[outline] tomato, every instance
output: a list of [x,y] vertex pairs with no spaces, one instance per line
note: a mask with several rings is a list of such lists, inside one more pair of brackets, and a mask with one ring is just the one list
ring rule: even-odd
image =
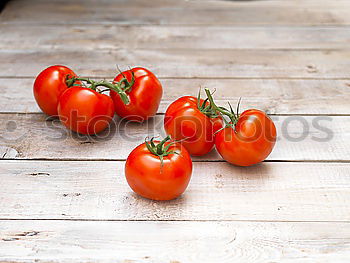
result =
[[141,122],[155,115],[158,109],[162,95],[162,85],[154,74],[145,68],[138,67],[121,73],[115,77],[114,82],[115,83],[121,82],[122,87],[129,99],[128,103],[123,102],[119,94],[111,90],[110,95],[113,100],[116,114],[123,118],[134,121]]
[[216,149],[225,160],[235,165],[242,166],[250,166],[265,160],[272,150],[275,144],[276,138],[276,129],[272,120],[262,111],[254,109],[250,109],[240,114],[236,124],[227,126],[227,127],[217,133],[215,140]]
[[209,105],[201,99],[199,99],[200,103],[198,105],[198,98],[190,96],[184,96],[173,102],[167,109],[165,114],[164,125],[165,131],[175,140],[181,140],[183,144],[190,154],[196,156],[200,156],[209,152],[214,147],[214,133],[222,127],[222,118],[217,116],[215,112],[213,117],[211,117],[212,112],[204,111],[205,106]]
[[134,149],[127,158],[125,166],[125,175],[128,183],[132,190],[143,197],[154,200],[171,200],[181,195],[186,189],[189,183],[192,172],[192,162],[190,156],[186,150],[181,144],[167,141],[171,138],[169,136],[160,142],[151,140],[150,142],[145,142]]
[[70,69],[64,66],[59,65],[55,65],[47,68],[40,73],[35,80],[33,88],[34,96],[37,103],[43,112],[49,115],[53,116],[58,114],[57,110],[58,100],[63,91],[65,91],[68,87],[66,84],[67,75],[76,76],[76,74]]
[[114,108],[112,99],[108,96],[100,93],[92,89],[83,87],[72,87],[63,92],[59,99],[58,110],[58,114],[61,121],[66,127],[76,132],[83,134],[97,134],[106,128],[112,120],[114,113]]

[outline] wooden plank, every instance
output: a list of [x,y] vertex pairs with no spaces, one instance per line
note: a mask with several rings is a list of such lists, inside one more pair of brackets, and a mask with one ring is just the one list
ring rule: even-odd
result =
[[31,262],[35,260],[39,262],[146,262],[160,263],[199,262],[219,263],[256,261],[291,262],[299,261],[306,262],[345,262],[349,260],[350,254],[350,228],[348,223],[279,223],[257,222],[111,222],[22,221],[2,221],[1,237],[0,242],[0,260],[7,262]]
[[45,24],[32,26],[7,24],[0,27],[0,34],[2,38],[0,48],[8,50],[30,49],[34,46],[41,49],[58,50],[83,50],[110,49],[114,50],[122,48],[139,49],[155,48],[160,49],[174,48],[179,49],[276,49],[318,49],[322,48],[331,49],[349,49],[350,28],[346,27],[249,27],[214,26],[203,27],[199,26],[127,26],[105,25],[53,25],[49,26]]
[[[242,109],[257,108],[265,111],[271,114],[302,114],[306,115],[311,114],[344,114],[350,114],[350,107],[349,103],[350,97],[350,80],[302,80],[282,79],[278,80],[266,79],[198,79],[160,79],[164,89],[163,96],[158,113],[164,113],[169,104],[178,98],[185,95],[197,96],[200,86],[216,90],[215,95],[218,104],[225,105],[229,101],[234,104],[242,97]],[[16,112],[36,113],[41,112],[34,100],[32,90],[34,78],[24,79],[9,79],[3,78],[0,83],[0,88],[2,95],[0,98],[0,112]]]
[[[5,154],[3,158],[36,159],[66,159],[83,160],[87,159],[112,160],[124,160],[133,148],[144,141],[146,136],[150,137],[159,135],[164,136],[163,125],[163,116],[158,116],[142,124],[125,122],[117,119],[111,124],[110,128],[96,136],[85,136],[70,132],[57,120],[51,120],[42,114],[1,114],[0,119],[0,144],[12,153],[9,157]],[[349,150],[350,118],[341,116],[328,117],[324,116],[273,116],[278,132],[278,142],[272,154],[267,159],[271,161],[306,161],[336,161],[340,160],[345,161],[350,160]],[[212,152],[195,160],[222,160],[214,149]]]
[[247,168],[237,167],[224,163],[194,163],[193,177],[185,194],[178,199],[168,202],[156,202],[142,198],[133,193],[127,184],[124,175],[124,161],[91,161],[85,162],[63,161],[3,161],[0,170],[1,186],[0,201],[0,219],[71,219],[118,220],[261,220],[294,221],[349,221],[350,176],[348,163],[266,163]]
[[222,49],[139,49],[99,50],[89,52],[83,51],[62,51],[36,50],[0,50],[0,77],[14,76],[19,77],[33,77],[49,65],[58,64],[65,64],[76,70],[76,74],[101,77],[110,77],[115,76],[117,63],[123,68],[139,65],[152,69],[160,77],[165,78],[169,77],[186,78],[303,78],[350,78],[350,61],[346,58],[350,57],[350,50],[252,50]]
[[96,24],[151,24],[156,25],[160,24],[183,25],[191,24],[202,25],[212,24],[227,25],[350,25],[350,15],[349,2],[345,0],[339,1],[286,1],[282,0],[258,1],[204,1],[184,1],[159,0],[153,1],[142,0],[134,1],[64,1],[22,1],[10,1],[0,16],[0,21],[4,23],[29,24]]
[[[117,119],[113,122],[109,129],[96,136],[85,136],[70,132],[60,124],[58,120],[49,120],[42,114],[0,114],[0,146],[4,147],[4,152],[12,154],[4,154],[3,158],[8,159],[16,158],[21,159],[61,159],[88,160],[92,159],[105,160],[125,160],[128,155],[134,147],[143,142],[146,136],[152,137],[158,135],[165,136],[163,129],[163,116],[158,116],[142,124],[125,122]],[[273,161],[349,161],[350,125],[350,117],[340,116],[329,117],[325,116],[272,116],[277,128],[278,136],[278,141],[268,160]],[[195,158],[195,160],[222,160],[214,149],[212,152],[203,157]]]

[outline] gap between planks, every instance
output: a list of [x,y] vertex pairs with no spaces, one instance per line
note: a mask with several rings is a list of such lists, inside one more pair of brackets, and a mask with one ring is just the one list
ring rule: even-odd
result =
[[101,26],[116,27],[124,28],[139,27],[149,27],[164,28],[171,27],[169,28],[178,27],[192,27],[215,28],[219,27],[222,28],[245,29],[245,28],[252,29],[267,29],[265,28],[274,29],[290,29],[288,28],[297,29],[334,29],[343,28],[347,29],[350,28],[350,24],[342,24],[336,25],[336,24],[304,25],[290,25],[286,24],[276,25],[273,24],[269,25],[256,25],[252,24],[242,25],[218,24],[155,24],[107,24],[96,22],[92,22],[88,24],[79,22],[75,23],[63,24],[59,23],[55,24],[51,23],[47,24],[38,24],[30,23],[26,24],[14,23],[9,23],[5,21],[0,21],[0,26],[17,27],[72,27],[97,27]]
[[85,222],[236,222],[269,223],[350,223],[350,220],[328,220],[324,221],[320,220],[261,220],[263,219],[256,220],[246,219],[248,220],[238,219],[156,219],[158,220],[152,219],[98,219],[76,218],[0,218],[0,222],[3,221],[67,221],[80,222],[78,221]]
[[[86,158],[87,159],[61,158],[52,159],[48,158],[33,158],[29,159],[9,158],[0,158],[0,162],[3,161],[15,161],[19,162],[24,161],[57,161],[57,162],[64,161],[69,161],[76,162],[87,161],[92,162],[96,161],[113,162],[124,162],[127,160],[125,159],[118,158],[114,159],[112,158],[107,159],[101,158],[90,159]],[[317,160],[265,160],[261,163],[350,163],[350,160],[324,160],[321,159]],[[222,159],[220,160],[202,159],[204,160],[198,159],[192,159],[192,162],[197,163],[212,163],[216,162],[225,163],[226,161]]]
[[[156,78],[163,80],[202,80],[200,79],[207,80],[339,80],[350,81],[350,78],[346,77],[328,77],[324,78],[316,77],[233,77],[235,76],[229,77],[220,77],[222,76],[214,77],[185,77],[187,76],[181,77],[161,76]],[[20,76],[10,75],[8,76],[4,75],[0,75],[0,79],[31,79],[34,81],[36,77],[34,76],[30,76],[26,75]],[[98,79],[99,78],[107,78],[112,79],[116,76],[104,76],[106,77],[87,75],[81,75],[81,77],[94,78]],[[39,71],[38,74],[40,73]]]
[[[269,116],[280,116],[284,117],[293,116],[301,116],[314,117],[323,116],[328,117],[326,116],[333,117],[349,117],[350,115],[350,114],[332,114],[334,113],[326,114],[321,113],[319,114],[307,114],[299,113],[301,114],[295,113],[290,113],[292,114],[284,113],[268,113]],[[37,114],[43,114],[42,112],[20,111],[6,112],[6,111],[4,112],[0,112],[0,116],[2,114],[13,114],[18,115]],[[156,116],[161,116],[165,115],[165,113],[156,113]]]

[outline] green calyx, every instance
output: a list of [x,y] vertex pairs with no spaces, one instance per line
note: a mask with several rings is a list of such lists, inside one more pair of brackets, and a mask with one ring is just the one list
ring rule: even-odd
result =
[[[119,94],[120,97],[124,104],[129,104],[130,102],[127,92],[129,92],[133,86],[135,82],[135,80],[134,73],[130,70],[132,74],[132,78],[131,81],[128,81],[124,74],[118,69],[122,75],[124,77],[118,82],[109,82],[105,80],[97,81],[92,80],[89,78],[83,78],[67,75],[66,81],[66,85],[69,87],[80,86],[84,85],[83,86],[99,92],[101,93],[112,90]],[[104,87],[107,89],[97,89],[100,87]]]
[[205,89],[206,94],[208,99],[210,103],[210,107],[217,112],[218,112],[222,115],[226,116],[229,118],[229,122],[227,119],[223,118],[226,127],[230,127],[235,128],[236,123],[237,124],[239,117],[239,108],[241,100],[241,97],[237,105],[236,111],[235,113],[230,103],[228,102],[230,110],[229,108],[229,110],[223,107],[219,106],[216,105],[212,96],[209,89]]
[[219,116],[218,112],[213,106],[210,102],[208,105],[209,98],[206,98],[201,104],[201,90],[200,88],[197,98],[197,108],[204,114],[210,118],[216,118]]
[[128,81],[128,80],[124,74],[119,68],[117,65],[117,68],[119,72],[123,77],[118,83],[121,88],[122,88],[124,92],[129,91],[133,86],[135,82],[135,76],[133,71],[132,71],[130,67],[129,70],[131,73],[132,77],[131,81]]
[[159,157],[162,165],[163,166],[164,157],[169,155],[172,154],[179,154],[175,151],[168,150],[175,142],[176,141],[168,143],[165,147],[165,143],[171,139],[169,135],[168,136],[158,143],[154,143],[154,137],[148,142],[146,137],[145,144],[146,146],[149,151],[153,154]]

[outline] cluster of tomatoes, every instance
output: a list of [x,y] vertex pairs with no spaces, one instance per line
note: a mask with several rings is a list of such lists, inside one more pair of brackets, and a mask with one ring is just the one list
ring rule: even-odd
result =
[[[192,163],[190,155],[195,156],[205,155],[215,147],[224,160],[230,163],[240,166],[250,166],[265,160],[274,147],[276,139],[276,129],[274,123],[264,112],[254,109],[247,110],[239,115],[239,102],[235,112],[229,103],[229,109],[216,105],[211,92],[205,88],[206,99],[200,99],[200,92],[197,97],[189,96],[181,97],[172,103],[167,109],[164,120],[164,127],[168,136],[160,141],[155,141],[153,137],[137,147],[129,154],[125,166],[125,174],[128,184],[135,192],[144,197],[155,200],[170,200],[179,196],[187,189],[192,173]],[[37,102],[42,111],[51,116],[58,116],[60,120],[67,128],[82,134],[96,134],[107,128],[115,113],[121,117],[131,121],[141,122],[155,115],[158,109],[163,92],[161,84],[155,75],[147,69],[140,67],[121,72],[110,82],[104,80],[96,81],[86,78],[80,78],[70,69],[64,66],[51,66],[40,73],[34,82],[34,95]],[[108,90],[109,95],[102,94]]]
[[[48,68],[41,72],[37,77],[34,83],[34,95],[37,102],[42,111],[51,116],[58,116],[63,124],[68,128],[76,132],[83,134],[96,134],[104,130],[112,120],[115,113],[124,118],[141,122],[156,114],[162,95],[162,87],[159,81],[153,73],[146,69],[142,68],[134,68],[124,72],[120,72],[111,83],[105,80],[96,81],[86,78],[80,78],[70,69],[64,66],[56,65]],[[107,91],[110,92],[109,96],[103,93]]]

